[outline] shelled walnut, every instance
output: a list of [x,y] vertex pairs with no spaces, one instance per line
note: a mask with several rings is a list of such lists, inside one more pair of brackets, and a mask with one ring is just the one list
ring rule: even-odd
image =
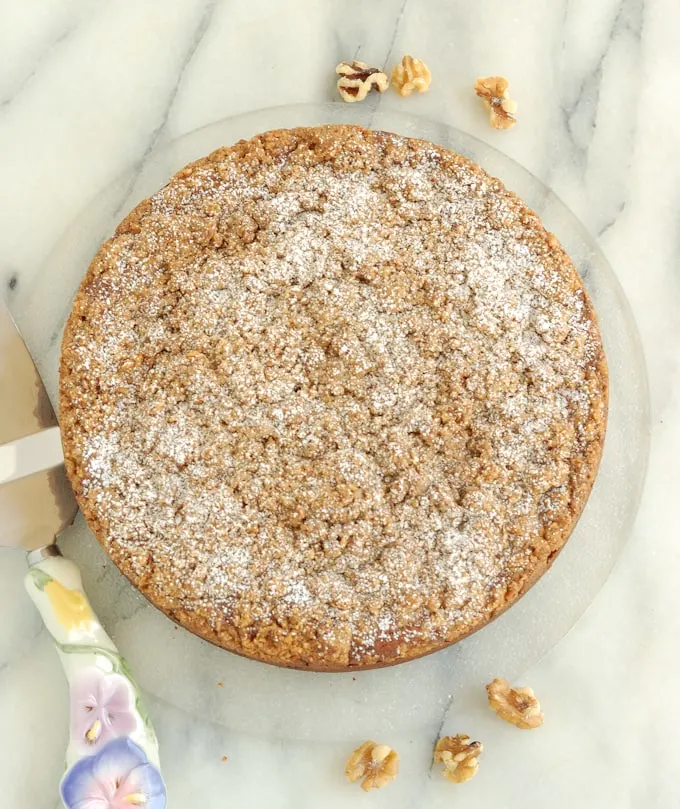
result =
[[478,741],[472,741],[468,735],[459,734],[453,737],[449,736],[440,738],[436,745],[434,753],[434,762],[443,764],[444,768],[442,774],[446,779],[455,783],[462,783],[471,779],[477,773],[479,756],[483,751],[483,745]]
[[489,111],[490,122],[493,127],[499,129],[508,129],[515,125],[516,121],[517,103],[509,98],[509,82],[503,77],[496,77],[478,78],[475,84],[475,91],[487,107]]
[[396,777],[399,767],[399,756],[397,752],[386,745],[377,743],[369,739],[353,752],[345,765],[345,774],[352,783],[361,780],[361,788],[365,791],[382,788]]
[[392,84],[400,95],[404,97],[409,95],[415,90],[421,93],[426,92],[429,88],[432,79],[430,71],[426,64],[421,60],[405,54],[400,63],[397,64],[392,68],[391,79]]
[[340,95],[348,104],[364,100],[370,91],[375,88],[380,93],[384,92],[389,86],[388,76],[377,68],[373,68],[360,61],[342,62],[336,66],[336,72],[339,76],[337,83],[337,88]]
[[486,686],[488,697],[489,708],[495,711],[497,715],[505,721],[521,729],[534,729],[543,724],[544,717],[540,709],[540,705],[531,688],[512,688],[506,680],[501,678],[496,678]]

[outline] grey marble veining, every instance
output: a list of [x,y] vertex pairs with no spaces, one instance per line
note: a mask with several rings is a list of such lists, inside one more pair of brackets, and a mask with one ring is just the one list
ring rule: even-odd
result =
[[[387,740],[402,753],[402,770],[395,785],[367,798],[343,780],[342,765],[353,744],[319,726],[318,740],[298,739],[279,724],[282,712],[267,708],[290,699],[308,728],[304,698],[284,677],[256,711],[242,696],[249,677],[265,690],[257,663],[231,667],[239,687],[207,681],[191,707],[154,688],[151,700],[173,807],[349,807],[368,800],[377,807],[462,807],[624,809],[669,809],[680,804],[680,785],[673,751],[680,749],[680,708],[672,696],[680,662],[680,556],[675,502],[680,478],[680,156],[675,82],[680,72],[680,5],[674,0],[524,0],[520,3],[452,0],[278,0],[122,0],[104,5],[93,0],[0,0],[0,287],[43,371],[53,374],[60,332],[81,267],[68,266],[46,278],[45,263],[60,235],[98,193],[130,166],[142,173],[150,154],[175,138],[218,119],[267,106],[334,99],[334,65],[345,57],[392,64],[405,50],[426,59],[435,78],[429,95],[403,100],[391,92],[369,103],[442,120],[500,148],[548,184],[596,237],[629,297],[641,334],[649,370],[653,433],[649,475],[635,529],[605,587],[574,629],[555,649],[522,676],[540,695],[547,721],[540,731],[523,734],[494,720],[479,693],[463,694],[449,711],[446,698],[419,722],[401,724]],[[3,550],[0,554],[0,761],[3,809],[55,806],[68,720],[67,695],[54,651],[22,589],[23,559]],[[175,644],[179,675],[194,683],[208,669],[209,651],[170,624],[151,637],[152,608],[121,579],[79,521],[66,538],[65,551],[79,560],[97,610],[137,669],[151,683],[153,655]],[[486,744],[478,777],[463,786],[450,785],[430,770],[432,743],[439,731],[473,733]],[[520,107],[520,123],[510,132],[493,132],[470,88],[477,75],[506,74]],[[371,704],[394,698],[408,711],[415,681],[406,667],[392,679],[367,686],[360,696],[362,731],[370,726]],[[444,664],[433,668],[443,695],[452,672]]]

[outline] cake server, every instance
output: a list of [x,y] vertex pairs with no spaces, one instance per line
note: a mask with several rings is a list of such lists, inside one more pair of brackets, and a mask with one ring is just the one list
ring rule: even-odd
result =
[[26,588],[54,641],[69,682],[71,717],[65,772],[60,786],[63,803],[69,808],[84,806],[112,807],[126,805],[160,809],[166,806],[166,788],[160,774],[157,740],[138,689],[126,663],[96,617],[82,587],[81,575],[76,565],[62,556],[55,542],[60,532],[73,521],[78,507],[64,470],[60,437],[56,417],[34,363],[4,304],[0,301],[0,545],[26,551],[29,567],[25,580]]

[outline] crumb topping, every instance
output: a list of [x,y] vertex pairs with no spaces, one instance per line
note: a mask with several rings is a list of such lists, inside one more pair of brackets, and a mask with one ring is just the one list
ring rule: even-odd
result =
[[519,199],[469,161],[430,144],[350,126],[270,132],[191,164],[131,213],[97,255],[76,299],[62,348],[61,411],[68,470],[84,513],[113,560],[152,601],[185,626],[230,649],[277,663],[337,668],[393,662],[451,642],[478,627],[527,588],[564,543],[587,497],[599,458],[606,411],[606,372],[594,314],[575,269],[560,247]]

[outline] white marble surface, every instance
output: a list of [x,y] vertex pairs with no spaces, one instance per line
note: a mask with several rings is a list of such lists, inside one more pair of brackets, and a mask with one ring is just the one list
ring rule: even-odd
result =
[[[367,796],[343,781],[342,766],[352,742],[319,727],[319,741],[286,739],[273,706],[296,699],[304,712],[304,691],[272,690],[250,723],[231,684],[205,683],[205,697],[194,714],[152,695],[149,702],[158,730],[172,807],[347,807],[361,804],[394,807],[561,807],[669,809],[680,804],[676,757],[680,746],[680,708],[673,692],[680,662],[680,558],[675,508],[680,470],[680,283],[678,110],[673,96],[680,67],[680,7],[675,0],[524,0],[515,4],[493,0],[386,0],[331,2],[316,0],[123,0],[105,5],[91,0],[0,0],[0,223],[0,285],[40,365],[47,374],[73,286],[83,268],[63,266],[63,275],[40,272],[54,242],[91,197],[129,165],[141,166],[152,150],[181,134],[225,116],[276,104],[332,99],[334,63],[355,55],[373,63],[390,63],[406,50],[427,59],[435,78],[430,95],[403,101],[390,92],[379,104],[436,118],[460,127],[501,148],[553,187],[597,238],[629,296],[643,339],[651,384],[652,452],[645,494],[633,534],[604,589],[573,631],[545,658],[521,676],[541,697],[548,721],[540,731],[522,734],[494,720],[478,694],[447,715],[444,731],[466,730],[486,744],[478,778],[456,787],[429,773],[430,750],[442,717],[425,717],[421,727],[401,725],[387,740],[402,753],[402,773],[384,792]],[[56,806],[67,720],[66,692],[53,650],[22,589],[23,558],[3,550],[0,557],[0,773],[3,809]],[[110,567],[81,524],[65,540],[66,552],[81,563],[100,615],[139,671],[174,642],[180,671],[201,676],[202,645],[184,640],[182,631],[142,632],[152,613]],[[476,75],[507,74],[521,109],[521,122],[511,133],[492,132],[469,88]],[[240,682],[258,675],[248,662]],[[402,685],[404,707],[409,705],[409,680]],[[234,722],[224,718],[224,705],[232,706]]]

